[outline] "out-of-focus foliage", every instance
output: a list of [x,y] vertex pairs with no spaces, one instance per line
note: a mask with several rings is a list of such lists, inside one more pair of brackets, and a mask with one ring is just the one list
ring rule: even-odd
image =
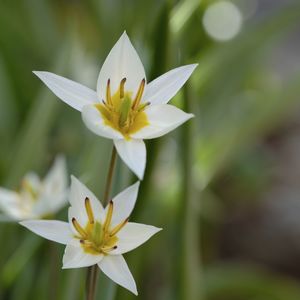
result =
[[[80,1],[20,0],[22,1],[0,1],[0,185],[18,189],[19,181],[26,171],[32,169],[44,175],[57,153],[65,153],[70,173],[80,177],[100,198],[103,192],[111,146],[111,142],[91,134],[81,122],[80,114],[61,102],[32,74],[32,70],[47,70],[75,80],[94,88],[100,67],[109,50],[124,30],[128,32],[144,63],[149,80],[172,68],[184,64],[198,62],[199,66],[182,92],[172,102],[197,115],[194,120],[166,137],[147,143],[148,157],[146,176],[142,184],[137,206],[131,219],[163,227],[163,231],[145,245],[126,256],[138,286],[140,299],[231,300],[300,300],[300,207],[299,168],[300,128],[298,118],[300,114],[300,44],[300,1],[242,0],[231,1],[242,19],[239,31],[231,40],[221,42],[213,39],[209,28],[203,27],[203,19],[208,9],[219,1],[197,0],[175,1],[102,1],[94,0]],[[0,223],[0,300],[37,299],[83,299],[85,270],[61,270],[63,247],[44,240],[13,223]],[[128,292],[116,286],[100,274],[97,299],[135,299]],[[115,193],[134,179],[119,160],[113,188]],[[215,22],[227,16],[228,10],[222,10]],[[65,209],[57,217],[63,220],[68,215]],[[221,26],[218,30],[226,34],[227,26]],[[226,23],[235,25],[230,16]]]

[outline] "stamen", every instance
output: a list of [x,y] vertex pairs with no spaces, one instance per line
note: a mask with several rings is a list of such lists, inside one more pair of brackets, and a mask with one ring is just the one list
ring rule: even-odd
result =
[[80,243],[85,245],[88,246],[92,246],[93,244],[93,243],[87,240],[80,239]]
[[87,214],[90,224],[94,224],[94,218],[93,211],[91,205],[90,200],[87,196],[85,199],[85,207]]
[[112,199],[109,203],[108,211],[106,217],[105,221],[103,225],[103,230],[105,233],[108,229],[110,225],[112,219],[113,211],[113,202]]
[[126,219],[122,222],[114,227],[111,231],[110,233],[110,237],[113,237],[115,235],[128,223],[129,219],[128,217],[127,219]]
[[120,83],[120,98],[122,99],[124,96],[124,88],[126,80],[126,78],[123,78]]
[[133,102],[132,109],[134,109],[135,111],[136,107],[137,109],[139,105],[144,91],[145,83],[145,77],[141,82],[135,98]]
[[107,253],[114,250],[118,248],[116,245],[112,247],[102,247],[101,250],[102,252]]
[[85,238],[87,237],[87,235],[85,231],[73,216],[72,221],[72,223],[74,227],[76,230],[80,235],[81,236]]
[[106,100],[107,104],[112,105],[111,96],[110,84],[110,80],[109,78],[107,82],[106,93]]
[[150,105],[150,102],[148,102],[141,104],[138,108],[138,112],[143,111],[145,108],[146,107]]

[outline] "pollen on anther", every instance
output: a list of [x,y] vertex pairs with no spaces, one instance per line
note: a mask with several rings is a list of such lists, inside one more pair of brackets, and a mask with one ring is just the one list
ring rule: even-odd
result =
[[72,223],[77,232],[81,235],[79,236],[86,237],[86,233],[85,231],[80,225],[74,217],[72,219]]
[[141,81],[141,82],[139,86],[139,88],[136,95],[132,105],[132,109],[134,109],[134,110],[138,108],[140,104],[143,94],[145,86],[146,81],[145,78]]
[[123,78],[120,83],[120,98],[122,99],[124,96],[124,88],[126,80],[126,78]]
[[90,224],[93,224],[94,222],[94,218],[93,211],[91,205],[90,199],[87,196],[85,199],[85,206],[87,214]]
[[103,230],[106,231],[107,231],[110,225],[112,219],[113,209],[113,202],[111,199],[108,206],[108,210],[107,212],[105,221],[103,226]]

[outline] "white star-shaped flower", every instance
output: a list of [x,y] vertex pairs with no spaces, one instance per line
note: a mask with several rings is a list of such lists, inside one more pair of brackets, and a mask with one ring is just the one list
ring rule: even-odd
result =
[[28,219],[36,219],[45,217],[54,214],[67,204],[68,184],[68,178],[65,159],[59,155],[56,159],[53,165],[44,179],[40,179],[38,175],[32,172],[26,174],[21,182],[20,190],[16,191],[9,190],[5,188],[0,187],[0,210],[7,216],[9,220],[14,220],[18,221]]
[[137,295],[136,285],[133,277],[122,255],[123,254],[134,249],[142,244],[161,229],[153,226],[129,222],[128,219],[134,207],[138,193],[139,182],[129,187],[112,199],[105,209],[92,192],[76,178],[72,177],[69,214],[69,223],[65,222],[53,220],[37,220],[23,221],[20,224],[37,234],[47,239],[66,245],[63,261],[63,268],[78,268],[91,266],[97,264],[104,274],[120,285]]
[[194,114],[188,114],[174,106],[166,104],[174,96],[187,80],[198,64],[182,66],[168,72],[147,84],[144,68],[138,55],[125,31],[110,52],[101,68],[97,83],[96,92],[78,83],[49,72],[34,72],[52,91],[57,97],[77,110],[81,111],[83,120],[87,127],[97,135],[113,139],[118,153],[122,159],[139,178],[143,178],[146,162],[146,150],[143,139],[150,139],[159,137],[169,132],[191,118]]

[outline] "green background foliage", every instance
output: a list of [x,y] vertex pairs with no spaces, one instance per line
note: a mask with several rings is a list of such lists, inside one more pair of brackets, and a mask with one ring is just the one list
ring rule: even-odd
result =
[[[147,142],[147,169],[132,220],[165,228],[147,243],[126,256],[139,290],[138,299],[177,300],[292,300],[300,299],[300,208],[299,180],[300,162],[297,154],[300,132],[298,118],[300,114],[299,98],[300,88],[299,55],[300,1],[242,0],[234,2],[246,16],[254,2],[256,10],[244,20],[241,32],[232,40],[225,42],[214,41],[205,31],[202,21],[206,9],[215,1],[193,0],[179,1],[155,0],[151,1],[47,0],[36,1],[32,0],[8,1],[2,0],[0,7],[0,185],[9,188],[17,188],[22,177],[29,169],[44,175],[56,155],[63,152],[67,157],[69,172],[79,177],[102,199],[112,142],[89,133],[82,122],[80,114],[60,101],[32,74],[32,70],[45,70],[65,76],[94,88],[100,67],[110,49],[125,29],[143,60],[149,81],[170,69],[186,63],[200,63],[186,87],[171,101],[175,105],[195,114],[194,119],[165,137]],[[36,236],[14,223],[0,223],[0,300],[35,299],[83,299],[86,269],[61,270],[63,247]],[[101,273],[97,289],[97,299],[106,300],[120,299],[125,300],[136,299],[129,292],[116,286]],[[113,186],[114,194],[136,179],[119,159]],[[66,208],[55,217],[66,220]]]

